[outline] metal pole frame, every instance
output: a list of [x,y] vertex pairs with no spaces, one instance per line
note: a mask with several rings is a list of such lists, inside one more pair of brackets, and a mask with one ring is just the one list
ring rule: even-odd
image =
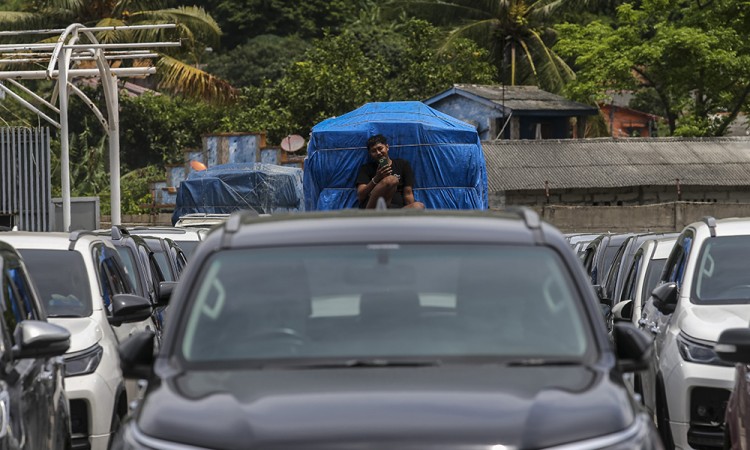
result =
[[[59,123],[55,121],[0,82],[0,89],[45,120],[60,129],[61,155],[61,182],[63,206],[63,231],[70,231],[71,219],[70,157],[68,112],[70,91],[80,97],[92,110],[104,128],[108,138],[109,150],[111,205],[111,223],[118,226],[121,222],[120,165],[118,76],[145,76],[155,73],[156,67],[121,68],[111,69],[107,60],[116,59],[149,58],[157,55],[146,50],[116,51],[111,54],[104,54],[107,49],[124,49],[180,46],[181,42],[125,43],[101,44],[93,32],[109,30],[176,28],[176,24],[162,24],[109,27],[86,27],[79,23],[74,23],[62,30],[57,29],[12,31],[0,31],[0,35],[45,34],[60,34],[55,44],[10,44],[0,45],[0,53],[16,52],[25,58],[2,60],[8,62],[49,61],[46,70],[0,71],[0,80],[7,79],[60,115]],[[72,78],[97,76],[101,79],[107,110],[106,119],[93,102],[79,89],[71,83]],[[52,102],[48,102],[17,83],[16,79],[57,79],[52,94]],[[72,68],[72,63],[81,60],[95,60],[97,70]],[[88,43],[78,43],[81,34],[87,38]],[[54,106],[56,96],[59,101],[59,109]]]

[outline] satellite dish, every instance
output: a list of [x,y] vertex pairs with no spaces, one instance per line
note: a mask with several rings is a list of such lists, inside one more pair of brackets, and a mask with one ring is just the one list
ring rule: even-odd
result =
[[192,160],[191,159],[190,164],[191,168],[196,171],[202,171],[207,169],[207,167],[202,163],[198,161]]
[[281,142],[281,146],[282,150],[289,152],[294,152],[300,150],[305,144],[305,140],[302,136],[298,135],[290,135],[283,138]]

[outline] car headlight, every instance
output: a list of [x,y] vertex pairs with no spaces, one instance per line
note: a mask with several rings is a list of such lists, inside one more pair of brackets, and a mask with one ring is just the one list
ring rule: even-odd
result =
[[616,433],[566,445],[548,448],[547,450],[663,450],[662,444],[652,420],[645,414],[638,414],[633,424],[624,430]]
[[681,332],[677,337],[677,343],[680,354],[684,361],[700,364],[723,366],[727,366],[732,367],[734,364],[723,361],[713,349],[713,343],[698,340],[690,337]]
[[65,376],[68,377],[86,375],[94,372],[101,361],[103,353],[103,349],[100,345],[96,344],[94,346],[79,352],[64,354],[65,372]]

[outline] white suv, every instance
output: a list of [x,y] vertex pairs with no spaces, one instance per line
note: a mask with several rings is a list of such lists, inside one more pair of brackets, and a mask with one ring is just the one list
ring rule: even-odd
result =
[[126,388],[119,365],[117,349],[118,341],[137,331],[153,328],[151,317],[151,303],[146,299],[136,295],[115,247],[104,237],[85,232],[60,233],[11,232],[0,235],[0,239],[13,245],[22,256],[38,290],[50,322],[67,328],[71,334],[70,348],[65,354],[65,389],[70,402],[71,422],[74,448],[106,449],[112,432],[118,427],[128,410],[128,401],[133,399],[136,391],[134,383]]
[[654,335],[654,362],[649,370],[639,374],[644,403],[655,418],[666,448],[721,448],[723,444],[723,427],[725,407],[734,383],[734,366],[719,359],[713,348],[721,332],[727,328],[746,327],[750,318],[750,269],[747,262],[750,257],[750,218],[716,220],[709,216],[701,221],[688,225],[679,236],[668,258],[659,284],[645,305],[638,326]]

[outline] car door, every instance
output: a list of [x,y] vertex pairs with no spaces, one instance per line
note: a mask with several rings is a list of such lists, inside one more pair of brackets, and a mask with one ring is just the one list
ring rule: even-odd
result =
[[[113,248],[108,247],[102,243],[98,243],[93,246],[93,255],[97,265],[97,271],[104,304],[107,310],[107,314],[111,316],[111,304],[113,296],[119,294],[137,294],[129,279],[126,273],[118,252]],[[119,342],[121,342],[134,333],[138,331],[144,331],[149,329],[154,330],[153,322],[149,320],[132,323],[124,323],[113,328]]]
[[[53,435],[56,407],[55,403],[58,379],[56,375],[61,368],[60,358],[34,358],[14,359],[9,357],[9,352],[5,352],[5,365],[9,368],[5,371],[9,406],[8,414],[11,425],[8,432],[13,435],[12,439],[23,448],[40,449],[49,447]],[[38,302],[28,277],[18,257],[9,251],[3,257],[2,277],[3,281],[2,297],[3,329],[3,340],[9,343],[11,347],[16,344],[13,332],[19,322],[26,320],[39,320],[45,318],[37,308]]]
[[[656,393],[656,383],[660,360],[660,353],[672,314],[663,314],[654,306],[653,297],[649,296],[649,298],[645,303],[638,324],[640,328],[654,337],[654,348],[652,354],[652,362],[647,369],[640,374],[644,402],[650,410],[655,411]],[[663,269],[661,278],[659,283],[675,282],[678,290],[677,297],[681,286],[690,249],[694,240],[694,232],[691,228],[683,232],[678,238]]]
[[640,248],[636,252],[625,276],[625,280],[621,291],[619,297],[613,300],[617,303],[627,301],[631,302],[630,310],[632,315],[631,319],[634,323],[639,319],[640,307],[636,303],[636,296],[638,276],[643,262],[644,253],[644,249]]

